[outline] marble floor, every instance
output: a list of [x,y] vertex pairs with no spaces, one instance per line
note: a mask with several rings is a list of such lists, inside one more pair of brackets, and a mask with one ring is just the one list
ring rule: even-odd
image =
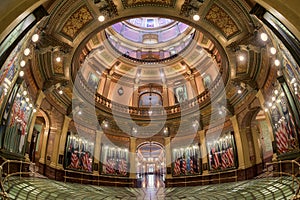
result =
[[9,182],[5,186],[9,193],[10,199],[14,199],[18,200],[25,199],[49,199],[84,200],[100,199],[111,200],[116,200],[120,199],[125,200],[164,200],[182,200],[207,199],[207,200],[216,199],[291,199],[293,194],[292,181],[289,177],[278,178],[265,178],[229,183],[202,186],[165,188],[161,178],[157,177],[154,175],[149,175],[142,179],[142,188],[112,187],[88,185],[84,185],[72,183],[65,183],[51,180],[44,178],[11,178]]

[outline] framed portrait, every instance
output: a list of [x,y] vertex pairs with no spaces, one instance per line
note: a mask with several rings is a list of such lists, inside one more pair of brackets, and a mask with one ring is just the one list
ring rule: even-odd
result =
[[209,75],[207,75],[203,77],[203,84],[205,88],[208,88],[210,86],[211,82],[211,76]]
[[97,90],[99,81],[99,77],[98,76],[91,72],[90,71],[88,78],[88,84],[90,88]]
[[181,85],[179,86],[175,88],[174,87],[175,103],[181,103],[187,100],[188,99],[187,90],[185,85]]

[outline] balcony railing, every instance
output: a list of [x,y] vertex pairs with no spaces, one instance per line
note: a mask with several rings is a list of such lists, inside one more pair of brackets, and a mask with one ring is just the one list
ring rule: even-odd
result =
[[126,105],[111,101],[111,100],[95,92],[95,90],[91,89],[82,75],[78,72],[78,80],[75,85],[78,94],[87,101],[93,99],[95,103],[95,106],[99,109],[111,113],[112,111],[116,114],[123,115],[131,115],[131,117],[141,118],[142,117],[161,117],[166,115],[170,118],[176,117],[187,114],[199,111],[199,108],[202,108],[210,103],[214,98],[220,94],[224,89],[221,85],[222,78],[221,74],[218,76],[210,87],[194,98],[189,100],[182,103],[171,106],[167,106],[162,108],[161,106],[157,107],[154,106],[150,107],[135,107]]

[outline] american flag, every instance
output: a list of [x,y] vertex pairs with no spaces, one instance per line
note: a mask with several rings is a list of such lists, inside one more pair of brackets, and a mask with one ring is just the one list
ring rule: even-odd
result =
[[186,174],[186,161],[184,157],[182,160],[182,165],[181,170],[182,174]]
[[279,153],[285,153],[288,149],[288,138],[286,133],[285,128],[283,123],[280,123],[276,131],[276,142]]
[[76,153],[72,153],[71,159],[71,163],[70,167],[73,168],[78,169],[79,167],[79,159]]
[[125,160],[126,159],[121,159],[121,161],[119,163],[119,173],[124,176],[127,174],[127,164]]
[[214,165],[213,167],[212,165],[213,168],[218,169],[221,163],[220,162],[219,158],[219,154],[217,150],[216,151],[216,147],[213,147],[212,150],[212,157]]
[[179,175],[180,173],[180,160],[181,159],[177,158],[174,164],[174,175]]
[[114,174],[115,172],[115,161],[112,159],[108,159],[108,160],[105,166],[106,168],[106,173],[109,174]]
[[82,166],[83,170],[90,171],[92,170],[91,164],[89,158],[88,154],[86,151],[82,157]]
[[190,160],[190,173],[193,174],[194,174],[194,170],[193,157],[191,157]]

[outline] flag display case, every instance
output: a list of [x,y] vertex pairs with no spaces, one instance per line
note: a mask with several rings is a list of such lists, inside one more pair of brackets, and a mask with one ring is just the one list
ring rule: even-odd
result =
[[101,174],[107,175],[124,176],[129,176],[129,149],[126,147],[121,148],[114,145],[104,144],[106,145],[102,145],[101,154]]
[[93,140],[88,139],[83,136],[79,136],[79,135],[72,132],[69,132],[67,139],[65,158],[65,168],[75,170],[83,171],[88,172],[92,172],[93,160],[94,144]]
[[181,147],[172,148],[172,175],[175,176],[184,176],[201,174],[202,170],[201,169],[201,160],[199,144],[192,144],[192,145]]
[[291,109],[286,96],[282,89],[279,85],[274,91],[273,100],[275,101],[269,103],[269,112],[272,124],[272,126],[276,143],[276,151],[278,155],[285,154],[289,152],[297,151],[299,149],[299,145],[296,125],[295,124],[295,120],[291,111]]
[[[233,132],[229,131],[221,134],[218,138],[212,139],[208,139],[207,142],[207,150],[208,154],[209,170],[210,172],[223,171],[231,169],[235,169],[237,166],[237,154],[234,136]],[[212,137],[207,137],[210,138]]]

